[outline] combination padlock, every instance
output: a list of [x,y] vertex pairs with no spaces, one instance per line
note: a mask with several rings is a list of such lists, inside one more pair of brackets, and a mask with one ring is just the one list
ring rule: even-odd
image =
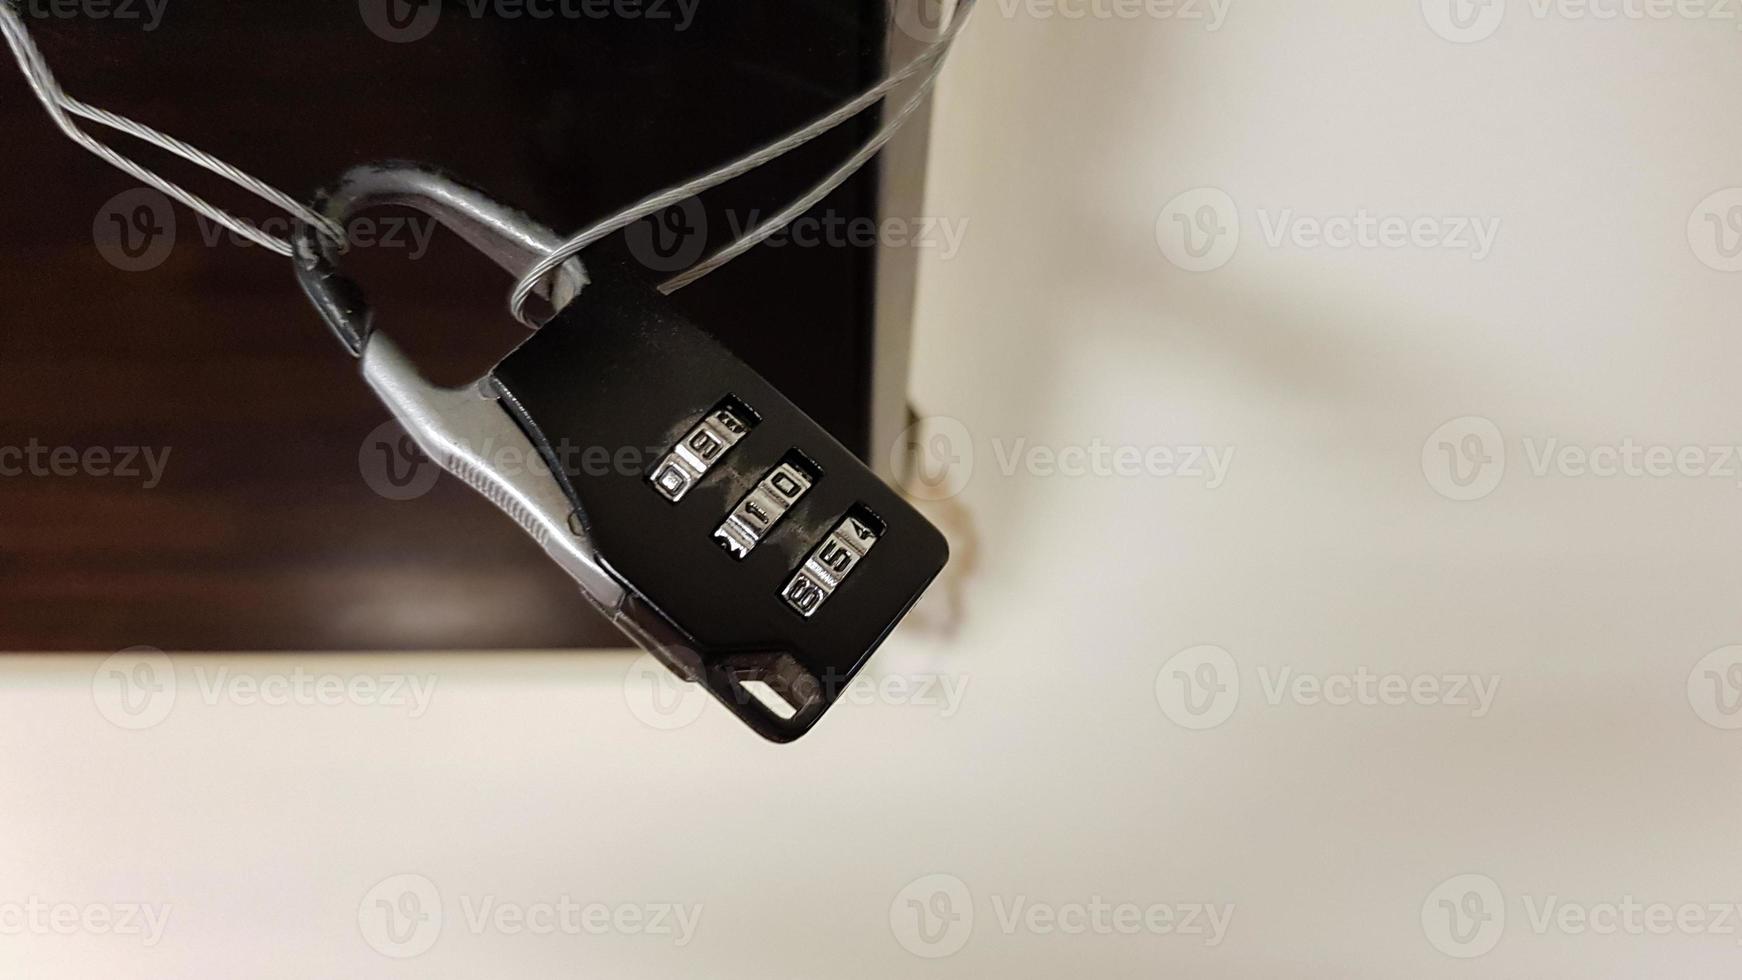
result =
[[[365,379],[427,455],[511,516],[577,582],[588,599],[627,635],[686,680],[699,683],[761,735],[785,743],[808,731],[942,569],[949,552],[942,534],[852,454],[757,373],[680,314],[626,262],[565,263],[540,295],[558,313],[477,382],[456,390],[432,387],[374,324],[359,290],[338,272],[333,245],[305,226],[295,241],[299,282],[333,331],[362,364]],[[356,167],[316,207],[341,225],[358,209],[387,203],[427,212],[517,275],[555,248],[560,239],[534,221],[443,175],[411,164]],[[544,467],[499,467],[515,450],[544,460]]]

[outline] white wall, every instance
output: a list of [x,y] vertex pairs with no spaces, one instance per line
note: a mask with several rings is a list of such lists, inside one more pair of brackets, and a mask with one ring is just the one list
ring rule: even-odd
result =
[[[1706,725],[1690,702],[1690,674],[1707,653],[1742,640],[1737,608],[1742,459],[1701,449],[1689,460],[1727,475],[1599,478],[1533,462],[1549,445],[1703,447],[1742,443],[1736,327],[1742,275],[1727,271],[1699,207],[1712,192],[1742,185],[1742,123],[1723,107],[1742,80],[1742,11],[1713,6],[1721,20],[1597,20],[1505,2],[1492,37],[1458,45],[1429,28],[1434,2],[1234,3],[1217,31],[1188,21],[1007,18],[988,0],[954,67],[935,132],[930,207],[971,221],[960,257],[924,268],[915,399],[974,435],[977,467],[964,495],[984,542],[972,600],[976,701],[965,722],[1006,748],[981,770],[1020,764],[1027,777],[974,818],[1002,828],[956,861],[977,891],[1056,896],[1220,896],[1239,905],[1231,937],[1216,951],[1164,939],[976,936],[959,958],[1027,976],[1079,963],[1086,973],[1241,976],[1715,976],[1733,969],[1742,921],[1723,934],[1596,937],[1531,923],[1550,895],[1575,904],[1736,902],[1742,891],[1733,837],[1742,734]],[[1189,480],[1003,477],[996,454],[1021,439],[1047,445],[1227,445],[1237,454],[1224,487]],[[1474,674],[1500,686],[1486,717],[1452,706],[1270,705],[1267,678],[1355,674],[1361,669],[1411,678]],[[1498,233],[1491,250],[1323,248],[1268,240],[1282,220],[1359,215],[1478,220]],[[1505,898],[1503,939],[1477,968],[1442,954],[1425,935],[1421,907],[1443,880],[1467,872],[1489,876]],[[1237,710],[1218,729],[1186,732],[1156,710],[1156,671],[1175,653],[1205,643],[1227,650],[1241,681]],[[1239,248],[1213,272],[1182,271],[1157,242],[1175,195],[1205,187],[1222,190],[1238,212]],[[1488,497],[1458,503],[1437,492],[1421,461],[1431,434],[1436,481],[1454,495],[1438,444],[1485,433],[1505,472]],[[1714,720],[1742,724],[1716,708],[1704,667],[1693,690]],[[1742,191],[1712,210],[1733,221]]]

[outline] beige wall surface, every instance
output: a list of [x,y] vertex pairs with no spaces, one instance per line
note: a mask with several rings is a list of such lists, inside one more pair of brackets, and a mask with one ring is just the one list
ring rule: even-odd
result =
[[917,490],[957,541],[953,577],[875,658],[869,678],[805,740],[777,748],[627,655],[192,658],[142,652],[0,663],[0,976],[87,977],[1732,977],[1742,959],[1742,616],[1742,424],[1737,316],[1742,280],[1742,33],[1735,3],[1509,0],[1180,1],[982,0],[939,95],[923,216],[934,237],[922,255],[912,390],[923,415]]

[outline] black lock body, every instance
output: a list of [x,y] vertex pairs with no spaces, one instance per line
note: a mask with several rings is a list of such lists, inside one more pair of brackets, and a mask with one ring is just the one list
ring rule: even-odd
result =
[[[949,554],[943,535],[854,455],[757,373],[680,313],[650,285],[618,262],[589,262],[590,283],[573,303],[502,361],[492,374],[502,401],[561,482],[600,565],[682,637],[683,650],[667,651],[666,663],[689,670],[732,710],[767,737],[784,742],[808,731],[942,569]],[[661,466],[686,439],[693,447],[681,496],[657,479]],[[746,681],[763,681],[792,711],[773,711],[743,687]],[[697,427],[715,417],[726,420],[704,434]]]

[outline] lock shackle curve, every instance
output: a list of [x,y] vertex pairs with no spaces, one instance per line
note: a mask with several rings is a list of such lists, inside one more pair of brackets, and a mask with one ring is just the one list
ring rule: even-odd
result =
[[[354,214],[369,208],[388,205],[406,206],[430,216],[518,278],[562,244],[562,238],[527,215],[434,168],[410,162],[391,161],[356,166],[346,172],[336,184],[318,193],[310,206],[343,229]],[[299,284],[333,334],[353,357],[361,357],[374,328],[372,311],[361,288],[340,270],[340,258],[348,244],[334,240],[309,223],[299,221],[292,237],[292,256]],[[578,295],[588,282],[584,264],[571,257],[535,290],[555,314]]]

